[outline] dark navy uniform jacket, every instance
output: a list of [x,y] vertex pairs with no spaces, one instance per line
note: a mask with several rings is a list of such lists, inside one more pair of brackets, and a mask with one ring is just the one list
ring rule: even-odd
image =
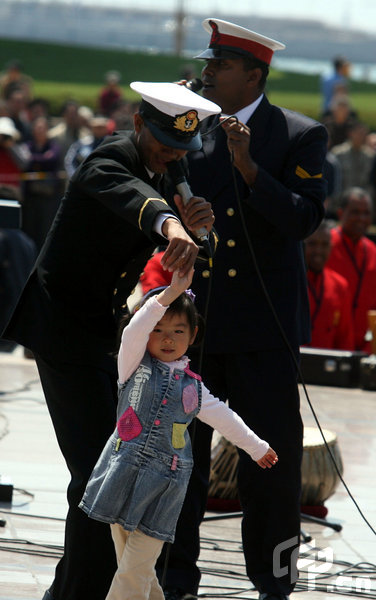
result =
[[114,314],[116,304],[123,304],[137,283],[140,272],[155,247],[165,240],[152,230],[155,217],[164,212],[174,214],[167,203],[151,185],[151,181],[134,144],[131,132],[123,132],[106,139],[76,171],[71,180],[47,239],[3,337],[14,340],[47,358],[70,361],[82,360],[85,364],[96,364],[104,366],[106,353],[115,351],[117,324]]
[[[260,168],[254,184],[250,189],[235,168],[237,182],[245,221],[243,226],[235,193],[231,164],[224,131],[204,135],[218,123],[218,117],[211,117],[203,123],[203,150],[188,153],[190,183],[193,192],[211,201],[215,216],[215,227],[219,237],[219,243],[214,258],[213,283],[207,321],[206,351],[217,353],[233,353],[282,347],[284,343],[260,284],[244,232],[244,226],[249,234],[260,271],[275,309],[290,342],[296,346],[310,341],[310,322],[306,278],[301,241],[316,229],[324,215],[323,201],[325,197],[326,185],[322,177],[322,167],[326,152],[327,136],[325,127],[302,115],[273,105],[264,97],[247,124],[251,129],[250,153]],[[208,267],[197,263],[192,288],[197,295],[196,302],[202,313],[208,288]]]

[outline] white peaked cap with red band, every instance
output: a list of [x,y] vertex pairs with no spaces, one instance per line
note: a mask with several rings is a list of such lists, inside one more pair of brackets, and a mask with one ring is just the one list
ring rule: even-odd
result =
[[201,148],[200,124],[207,117],[221,112],[221,108],[216,104],[191,91],[184,86],[167,82],[137,82],[131,82],[130,87],[141,95],[142,99],[140,107],[140,112],[146,124],[156,139],[165,145],[186,150],[197,150]]
[[234,58],[239,55],[244,56],[251,56],[268,64],[270,64],[274,51],[285,49],[285,44],[257,33],[238,25],[229,22],[214,18],[208,18],[203,21],[203,28],[211,34],[211,38],[207,49],[195,57],[204,59],[217,58]]

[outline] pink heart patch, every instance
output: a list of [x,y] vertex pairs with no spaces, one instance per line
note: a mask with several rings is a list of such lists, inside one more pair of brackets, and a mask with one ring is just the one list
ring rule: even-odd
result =
[[142,430],[142,426],[137,416],[132,407],[129,407],[123,414],[120,418],[117,423],[117,428],[119,435],[123,441],[128,441],[136,437],[140,434]]
[[195,384],[192,383],[184,388],[182,396],[182,400],[184,411],[186,414],[190,413],[196,409],[198,405],[198,396]]

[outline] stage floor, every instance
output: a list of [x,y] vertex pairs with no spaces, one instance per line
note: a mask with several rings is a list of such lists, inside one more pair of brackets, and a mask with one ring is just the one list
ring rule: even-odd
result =
[[[12,503],[0,502],[0,518],[7,522],[0,529],[0,600],[39,600],[53,579],[54,568],[60,555],[63,542],[64,520],[67,508],[65,492],[68,481],[68,474],[57,444],[40,385],[34,360],[24,358],[22,349],[18,347],[13,353],[0,352],[0,474],[4,484],[9,479],[14,487]],[[313,523],[302,523],[303,531],[312,537],[309,547],[302,547],[299,564],[301,576],[296,590],[290,600],[340,600],[345,592],[356,598],[362,597],[370,600],[376,598],[376,536],[362,519],[341,482],[336,491],[325,504],[329,511],[327,519],[343,526],[339,533],[329,527]],[[308,392],[322,427],[335,433],[344,465],[344,479],[368,521],[376,530],[376,393],[357,389],[332,388],[308,385]],[[201,528],[202,546],[200,564],[203,574],[198,597],[251,599],[259,597],[246,578],[241,547],[239,518],[227,518],[216,521],[204,521]],[[314,427],[315,423],[303,391],[301,397],[302,413],[305,426]],[[351,565],[360,566],[348,570]],[[359,563],[373,563],[368,566]]]

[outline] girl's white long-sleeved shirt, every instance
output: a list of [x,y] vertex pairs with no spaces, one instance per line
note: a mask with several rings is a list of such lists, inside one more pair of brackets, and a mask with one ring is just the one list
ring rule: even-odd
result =
[[[260,438],[246,425],[242,419],[223,402],[213,396],[202,382],[202,397],[201,408],[197,416],[201,421],[211,426],[232,443],[245,451],[256,461],[263,457],[269,448],[269,444]],[[162,318],[168,308],[161,305],[158,301],[156,296],[152,296],[133,317],[123,331],[118,358],[118,365],[119,383],[126,382],[138,367],[145,353],[149,336],[155,326]],[[170,375],[175,368],[184,369],[188,367],[189,361],[188,356],[182,356],[179,360],[168,362],[162,361],[170,370]]]

